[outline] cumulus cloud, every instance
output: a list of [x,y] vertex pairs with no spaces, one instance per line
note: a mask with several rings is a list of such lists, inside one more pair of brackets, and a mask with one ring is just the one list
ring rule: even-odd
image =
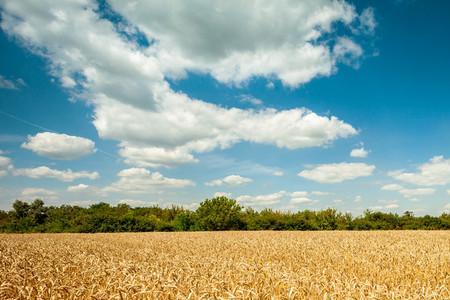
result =
[[296,191],[292,192],[280,191],[273,193],[269,194],[255,195],[242,195],[236,198],[237,201],[244,205],[255,206],[260,206],[265,207],[281,203],[282,201],[290,204],[290,206],[302,204],[303,205],[307,205],[318,202],[317,200],[313,200],[308,196],[312,194],[306,191]]
[[275,171],[271,174],[274,176],[278,176],[279,177],[284,176],[284,172],[282,171]]
[[0,156],[0,168],[7,168],[11,163],[11,159],[7,157],[4,156]]
[[435,189],[429,188],[421,188],[409,189],[402,186],[398,184],[388,184],[381,187],[381,190],[391,191],[395,191],[402,195],[403,197],[408,198],[418,198],[416,197],[431,195],[435,193]]
[[67,189],[68,192],[82,192],[87,190],[91,187],[89,185],[83,184],[79,184],[77,185],[69,186]]
[[360,158],[365,158],[367,157],[369,152],[362,147],[363,148],[356,148],[351,150],[350,155],[351,157]]
[[344,37],[340,37],[337,41],[333,48],[333,52],[338,58],[338,60],[348,65],[352,66],[356,68],[359,67],[359,62],[358,58],[362,55],[363,51],[361,47],[350,39]]
[[445,185],[450,183],[450,159],[446,159],[442,156],[434,156],[430,161],[419,166],[417,172],[406,172],[402,170],[392,171],[387,174],[397,180],[417,185],[424,186]]
[[403,189],[403,187],[401,185],[397,184],[388,184],[383,186],[382,185],[381,190],[392,191],[397,191]]
[[390,203],[383,205],[379,205],[370,207],[371,210],[385,210],[387,211],[395,209],[399,207],[400,206],[396,203]]
[[293,192],[289,195],[293,198],[299,198],[308,196],[309,193],[306,191],[297,191]]
[[119,152],[120,155],[125,158],[125,162],[128,164],[141,167],[159,167],[163,166],[167,167],[171,167],[183,164],[199,162],[187,149],[180,148],[180,147],[169,150],[164,148],[156,147],[146,147],[132,146],[127,143],[121,143],[122,147]]
[[367,7],[369,8],[364,9],[360,15],[359,17],[360,23],[359,29],[364,33],[373,34],[377,25],[377,23],[375,17],[374,9],[371,7]]
[[[345,2],[318,0],[298,2],[288,1],[275,4],[269,2],[223,3],[219,2],[209,3],[198,2],[190,4],[180,1],[173,2],[170,7],[159,1],[138,1],[132,5],[121,1],[112,1],[113,7],[144,31],[146,35],[155,39],[159,42],[153,49],[165,72],[176,78],[183,77],[188,69],[210,74],[220,82],[231,84],[240,84],[256,76],[275,76],[288,86],[297,86],[319,76],[328,76],[332,74],[336,65],[334,56],[327,43],[314,43],[323,35],[334,31],[333,25],[338,22],[348,26],[359,17],[354,8]],[[209,16],[199,22],[198,15]],[[283,22],[278,22],[280,15],[283,15]],[[175,16],[174,11],[178,12]]]
[[311,195],[318,196],[326,196],[331,194],[330,192],[314,191],[313,192],[312,190]]
[[32,136],[28,136],[27,141],[22,144],[22,148],[30,150],[41,156],[62,160],[69,160],[76,159],[95,152],[95,143],[87,138],[49,132],[42,132]]
[[26,188],[24,189],[23,189],[20,196],[24,199],[27,200],[41,199],[42,200],[53,200],[58,199],[59,195],[55,192],[47,189],[41,188]]
[[104,188],[103,191],[108,192],[135,193],[143,193],[154,192],[160,188],[181,188],[196,185],[193,181],[185,179],[179,179],[166,177],[158,172],[151,172],[144,168],[130,168],[120,171],[117,175],[119,180]]
[[443,210],[444,212],[449,213],[450,213],[450,203],[448,203],[444,205]]
[[281,191],[279,192],[270,194],[258,195],[242,195],[236,198],[236,200],[240,203],[244,205],[255,206],[268,206],[273,205],[278,203],[285,197],[286,193],[285,191]]
[[205,185],[210,186],[219,186],[226,185],[235,186],[242,185],[254,181],[250,178],[243,177],[239,175],[230,175],[220,179],[218,179],[210,181],[205,183]]
[[417,197],[431,195],[435,193],[435,189],[429,188],[424,188],[408,189],[404,188],[406,189],[402,189],[398,192],[406,198],[415,198]]
[[295,204],[310,204],[316,202],[316,201],[311,199],[307,197],[294,197],[296,198],[291,198],[290,203]]
[[8,170],[12,168],[12,166],[11,159],[8,157],[0,155],[0,177],[2,177],[8,174]]
[[254,96],[246,94],[244,94],[240,96],[240,102],[243,103],[252,104],[250,105],[258,106],[263,104],[263,101],[260,99],[254,97]]
[[214,197],[225,197],[229,198],[233,195],[231,193],[227,192],[215,192],[213,196]]
[[75,172],[70,169],[64,170],[60,170],[52,169],[46,166],[42,166],[34,168],[21,168],[13,170],[13,176],[24,176],[29,177],[34,179],[47,178],[51,178],[66,182],[70,182],[78,179],[85,178],[93,180],[99,177],[99,172],[91,172],[83,171]]
[[133,199],[122,199],[117,202],[120,204],[126,204],[132,207],[146,207],[154,205],[157,205],[157,203],[153,202],[149,202],[141,200]]
[[375,166],[362,163],[347,163],[340,163],[326,164],[318,165],[312,168],[301,171],[298,176],[321,183],[337,183],[362,177],[370,176],[373,172],[375,170]]
[[[223,84],[242,85],[256,76],[279,80],[286,86],[295,87],[321,76],[328,76],[336,72],[338,62],[350,58],[355,60],[362,55],[362,48],[350,37],[338,37],[335,30],[337,22],[348,28],[361,21],[354,7],[343,1],[319,0],[286,2],[274,4],[270,2],[247,2],[233,5],[227,2],[195,2],[175,1],[169,6],[159,1],[129,3],[120,1],[112,1],[113,8],[152,41],[148,47],[137,45],[132,37],[119,33],[116,25],[98,15],[96,2],[82,0],[68,3],[45,1],[38,6],[26,0],[2,2],[1,28],[8,34],[17,38],[30,50],[47,58],[50,64],[50,73],[77,97],[85,99],[93,106],[94,114],[93,122],[100,137],[119,141],[121,156],[131,165],[143,167],[170,166],[198,161],[193,154],[226,148],[243,141],[266,144],[292,149],[327,145],[335,140],[358,134],[353,127],[333,116],[320,116],[304,108],[278,111],[274,109],[250,110],[225,108],[198,100],[172,90],[165,78],[182,78],[190,72],[209,74]],[[277,22],[282,14],[284,22]],[[209,17],[199,19],[198,14]]]
[[99,197],[97,196],[103,197],[107,196],[106,192],[104,191],[100,188],[96,186],[81,183],[77,185],[72,185],[67,187],[66,191],[70,193],[78,194],[82,194],[84,198],[85,197]]
[[0,89],[4,89],[17,90],[26,85],[23,79],[19,78],[14,80],[12,79],[6,79],[4,76],[0,75]]
[[[275,145],[281,148],[295,149],[325,145],[336,139],[354,135],[358,132],[353,127],[334,117],[323,117],[303,108],[280,111],[273,109],[267,109],[256,111],[248,111],[234,108],[226,109],[207,103],[190,99],[185,95],[168,92],[164,105],[168,105],[163,111],[155,112],[138,109],[118,103],[112,103],[97,112],[97,118],[94,122],[101,137],[125,141],[120,144],[122,149],[119,153],[129,163],[140,166],[149,166],[174,165],[186,163],[192,163],[197,161],[192,154],[194,152],[201,153],[210,151],[216,148],[227,148],[241,141]],[[114,120],[111,124],[100,120]],[[142,146],[147,144],[158,145],[150,147]],[[288,122],[289,127],[285,126]]]

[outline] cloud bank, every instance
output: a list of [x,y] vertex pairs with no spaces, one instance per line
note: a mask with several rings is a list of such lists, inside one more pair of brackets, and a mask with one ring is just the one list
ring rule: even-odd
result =
[[[225,108],[172,91],[167,79],[184,79],[190,71],[211,76],[221,83],[236,86],[246,85],[253,77],[264,77],[271,81],[278,80],[285,86],[297,87],[321,76],[329,76],[336,72],[339,62],[357,61],[363,54],[363,50],[351,36],[351,29],[364,24],[370,31],[375,27],[371,12],[357,13],[354,7],[344,1],[321,0],[272,2],[268,1],[224,2],[196,2],[172,1],[170,7],[161,1],[111,2],[113,10],[107,13],[121,15],[118,22],[110,22],[106,13],[100,14],[96,2],[81,0],[70,2],[42,1],[39,6],[26,0],[3,2],[1,24],[3,30],[34,52],[46,58],[50,65],[50,73],[76,98],[86,100],[94,109],[93,123],[101,138],[118,141],[121,155],[129,165],[142,167],[174,166],[198,161],[194,154],[230,147],[239,142],[267,144],[290,149],[324,146],[336,140],[358,134],[356,129],[334,116],[320,116],[304,107],[287,110]],[[336,30],[337,23],[350,31],[346,36],[339,36]],[[44,156],[67,157],[62,154],[42,152]]]

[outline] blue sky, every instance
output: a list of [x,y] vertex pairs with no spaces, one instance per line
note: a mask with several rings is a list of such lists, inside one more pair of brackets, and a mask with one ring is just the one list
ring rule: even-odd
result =
[[291,210],[334,208],[358,214],[367,208],[401,213],[409,209],[418,214],[438,214],[450,209],[450,103],[450,59],[450,4],[425,1],[285,1],[275,6],[262,2],[248,2],[244,5],[232,1],[188,4],[175,0],[170,7],[159,1],[128,3],[119,1],[101,2],[80,0],[73,2],[0,1],[1,13],[0,46],[0,209],[8,209],[15,199],[31,200],[38,196],[50,204],[70,203],[84,206],[101,201],[114,204],[122,202],[132,205],[179,204],[192,208],[205,198],[220,194],[230,195],[245,206]]

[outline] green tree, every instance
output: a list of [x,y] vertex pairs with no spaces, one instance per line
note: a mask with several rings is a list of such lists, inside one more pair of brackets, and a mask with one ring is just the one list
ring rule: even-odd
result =
[[212,199],[207,199],[201,203],[196,211],[198,228],[202,230],[234,230],[241,229],[245,226],[242,220],[242,208],[235,200],[222,196],[220,197],[216,197]]
[[47,209],[48,208],[44,207],[44,203],[41,199],[37,199],[32,202],[32,203],[29,208],[28,212],[30,217],[32,221],[35,225],[40,225],[44,223],[47,217]]
[[21,200],[16,200],[13,204],[14,214],[16,219],[22,219],[28,216],[29,212],[30,206],[27,202],[19,201]]
[[175,230],[180,231],[187,231],[195,229],[196,218],[196,214],[192,212],[188,211],[181,211],[181,212],[177,214],[175,218],[173,223],[174,223]]

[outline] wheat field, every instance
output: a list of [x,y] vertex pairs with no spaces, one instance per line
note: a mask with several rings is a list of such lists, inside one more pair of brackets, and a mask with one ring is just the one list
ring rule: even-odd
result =
[[400,231],[396,232],[202,232],[146,233],[74,234],[0,234],[0,299],[217,299],[450,299],[450,232]]

